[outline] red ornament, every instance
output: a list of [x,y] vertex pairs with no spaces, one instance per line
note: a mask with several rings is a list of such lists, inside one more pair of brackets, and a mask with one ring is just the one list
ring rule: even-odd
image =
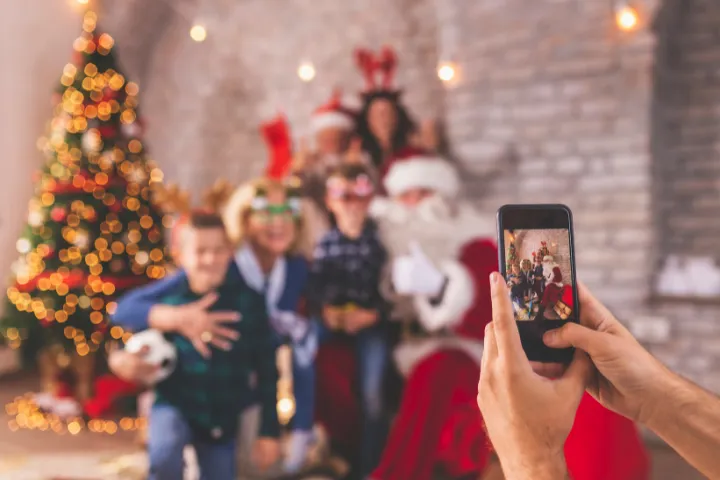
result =
[[105,101],[109,101],[117,98],[119,94],[119,92],[118,91],[108,87],[106,87],[103,91],[103,96],[102,100]]
[[120,202],[116,201],[110,205],[109,206],[109,210],[113,212],[113,213],[117,213],[121,211],[122,209],[122,205]]
[[98,128],[98,130],[102,138],[105,139],[113,138],[116,136],[117,132],[116,128],[114,126],[110,125],[103,125]]
[[64,221],[67,215],[67,211],[65,207],[58,207],[60,206],[52,208],[50,215],[51,219],[56,222],[60,222]]

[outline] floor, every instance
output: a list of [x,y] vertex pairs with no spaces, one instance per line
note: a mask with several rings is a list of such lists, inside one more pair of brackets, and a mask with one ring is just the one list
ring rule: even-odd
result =
[[[74,436],[67,435],[61,436],[54,433],[22,430],[13,432],[8,428],[7,415],[0,415],[0,480],[143,480],[146,460],[144,453],[137,443],[135,434],[121,431],[113,435],[88,433],[84,432]],[[655,446],[653,450],[653,480],[699,480],[703,478],[686,465],[675,453],[665,447]],[[0,381],[0,405],[5,405],[14,398],[36,388],[37,381],[32,378],[17,378]],[[502,480],[502,475],[496,468],[486,474],[482,480]]]

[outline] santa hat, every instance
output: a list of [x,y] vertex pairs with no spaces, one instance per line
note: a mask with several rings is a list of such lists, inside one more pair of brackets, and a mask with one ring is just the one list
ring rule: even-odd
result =
[[383,180],[383,185],[389,196],[399,195],[411,189],[426,189],[434,191],[448,198],[456,197],[460,188],[460,180],[456,169],[445,159],[415,148],[408,148],[401,151],[390,160],[388,169]]
[[292,163],[291,142],[289,127],[284,116],[280,114],[273,120],[261,125],[260,129],[270,152],[270,156],[266,170],[266,176],[271,179],[278,180],[284,179],[288,175]]
[[354,116],[352,112],[344,107],[341,102],[341,91],[335,90],[330,100],[315,111],[311,119],[310,125],[313,135],[327,128],[335,128],[347,131],[352,130],[355,125]]

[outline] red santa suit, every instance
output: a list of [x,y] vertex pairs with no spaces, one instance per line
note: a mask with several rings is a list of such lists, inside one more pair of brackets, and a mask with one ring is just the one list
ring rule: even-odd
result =
[[[386,247],[394,263],[412,264],[409,258],[414,256],[418,265],[433,264],[445,279],[440,298],[433,301],[425,294],[399,296],[389,293],[397,308],[395,314],[402,319],[415,317],[425,335],[404,341],[395,351],[395,360],[407,380],[400,409],[393,425],[381,463],[371,477],[375,480],[431,480],[438,469],[453,478],[478,478],[487,463],[489,448],[476,402],[477,388],[485,325],[492,320],[489,274],[497,269],[497,250],[494,243],[495,223],[491,216],[481,217],[469,204],[457,200],[459,181],[456,171],[450,164],[439,159],[411,157],[394,163],[383,181],[389,195],[396,196],[414,187],[436,192],[414,207],[405,207],[389,199],[379,199],[372,209]],[[615,480],[643,480],[648,478],[648,460],[637,431],[633,423],[605,409],[589,397],[582,401],[566,450],[572,477],[577,480],[608,478]],[[427,277],[408,267],[412,278]],[[405,277],[393,271],[391,282]]]

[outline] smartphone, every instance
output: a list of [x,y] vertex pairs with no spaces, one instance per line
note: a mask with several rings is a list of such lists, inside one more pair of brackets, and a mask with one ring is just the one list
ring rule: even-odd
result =
[[505,279],[509,288],[512,305],[524,351],[530,361],[570,364],[575,349],[554,349],[546,346],[542,339],[545,332],[558,328],[568,322],[579,322],[579,305],[577,291],[572,213],[566,205],[505,205],[498,210],[497,219],[499,254],[499,270]]

